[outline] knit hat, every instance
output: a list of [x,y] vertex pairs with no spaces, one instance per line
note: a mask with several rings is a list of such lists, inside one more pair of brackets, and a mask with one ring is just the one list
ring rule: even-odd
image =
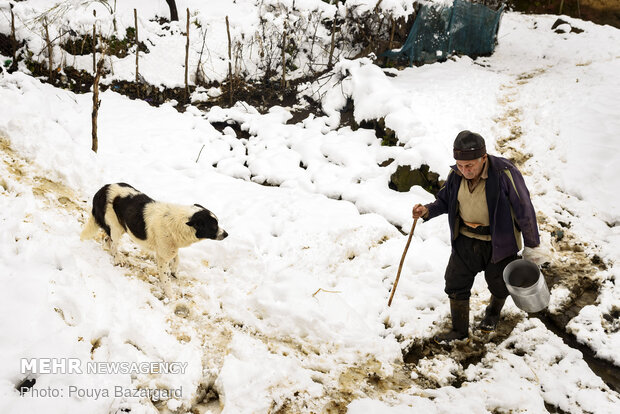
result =
[[480,158],[487,153],[484,139],[479,134],[466,130],[459,132],[453,144],[453,155],[456,160],[472,160]]

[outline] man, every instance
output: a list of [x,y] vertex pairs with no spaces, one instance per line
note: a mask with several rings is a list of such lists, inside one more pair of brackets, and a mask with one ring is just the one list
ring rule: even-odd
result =
[[541,248],[535,213],[528,190],[518,169],[509,160],[487,154],[484,139],[478,134],[466,130],[459,133],[454,141],[453,152],[456,163],[452,167],[445,183],[437,195],[436,201],[427,205],[415,204],[412,212],[413,218],[431,219],[447,212],[451,234],[452,251],[445,273],[445,292],[449,295],[453,329],[434,338],[438,342],[444,344],[457,340],[468,338],[470,291],[477,273],[484,271],[491,298],[479,327],[483,331],[494,331],[500,318],[500,312],[509,293],[503,280],[503,271],[507,264],[518,258],[517,254],[521,249],[521,233],[525,244],[523,258],[542,264],[546,257]]

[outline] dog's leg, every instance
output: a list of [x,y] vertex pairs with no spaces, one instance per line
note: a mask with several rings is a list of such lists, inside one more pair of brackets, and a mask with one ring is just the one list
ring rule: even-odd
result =
[[81,233],[80,238],[83,242],[85,240],[94,238],[94,237],[99,229],[99,227],[96,223],[94,216],[93,216],[91,212],[87,221]]
[[176,255],[177,257],[177,252],[170,249],[158,249],[156,253],[156,259],[161,286],[162,286],[165,296],[172,300],[173,294],[172,286],[170,278],[171,274],[171,269],[170,265]]
[[111,230],[110,252],[113,256],[113,260],[115,265],[122,266],[126,264],[125,258],[119,250],[118,245],[122,236],[124,233],[121,229],[117,227],[113,227]]
[[112,245],[112,238],[106,235],[104,236],[103,245],[104,249],[108,251],[111,251]]
[[171,276],[175,278],[178,272],[179,258],[178,253],[177,253],[170,263]]

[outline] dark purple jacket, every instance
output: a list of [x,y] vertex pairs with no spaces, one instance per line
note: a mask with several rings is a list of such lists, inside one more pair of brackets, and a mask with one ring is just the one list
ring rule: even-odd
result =
[[[535,211],[531,202],[529,192],[521,174],[515,166],[507,159],[488,155],[489,166],[486,187],[486,195],[489,213],[492,248],[492,262],[496,263],[509,256],[515,255],[519,251],[515,233],[513,229],[513,219],[516,226],[522,233],[525,246],[530,247],[537,247],[540,242]],[[457,166],[453,165],[445,183],[436,196],[436,201],[427,205],[429,213],[425,220],[429,220],[447,212],[450,226],[452,245],[458,234],[458,193],[462,177],[458,172]]]

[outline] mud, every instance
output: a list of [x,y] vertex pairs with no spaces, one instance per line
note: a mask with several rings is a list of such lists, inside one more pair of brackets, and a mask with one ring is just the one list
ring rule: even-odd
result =
[[[84,212],[85,202],[80,200],[72,189],[64,185],[39,175],[32,176],[29,172],[29,167],[26,161],[17,155],[12,149],[8,138],[0,136],[0,150],[3,154],[2,161],[10,172],[18,181],[26,184],[31,188],[34,195],[44,200],[49,206],[60,207],[69,211],[78,212]],[[7,189],[8,185],[4,180],[0,183],[3,188]]]
[[230,128],[234,131],[237,138],[242,139],[249,139],[251,136],[248,130],[242,129],[240,124],[231,120],[224,122],[212,122],[211,124],[214,128],[220,132],[223,132],[225,128]]
[[616,366],[608,361],[596,357],[593,351],[588,347],[578,342],[574,335],[567,333],[564,326],[556,320],[555,315],[546,312],[542,312],[537,314],[530,314],[529,316],[538,319],[551,331],[561,338],[566,345],[581,352],[585,361],[593,372],[597,375],[613,390],[620,393],[620,367]]
[[595,249],[580,240],[571,230],[569,224],[563,222],[556,225],[552,224],[549,219],[538,213],[539,228],[542,232],[546,232],[552,235],[552,247],[555,251],[554,260],[549,264],[541,267],[541,271],[544,276],[548,286],[552,290],[557,287],[564,287],[570,292],[563,304],[550,315],[556,325],[564,329],[569,321],[577,315],[586,306],[595,304],[598,298],[601,282],[598,273],[607,269],[607,265],[596,253]]
[[[457,341],[449,345],[441,345],[435,342],[432,338],[428,338],[423,341],[416,341],[403,351],[403,360],[410,369],[417,372],[418,376],[414,381],[422,388],[437,388],[441,386],[450,385],[458,388],[465,381],[464,370],[470,366],[478,364],[484,357],[488,350],[489,344],[499,345],[509,337],[516,325],[522,321],[523,317],[516,315],[503,316],[495,332],[485,333],[475,328],[482,319],[481,315],[473,318],[470,331],[470,336],[467,340]],[[426,373],[416,368],[423,359],[432,359],[434,358],[450,358],[457,364],[458,368],[453,374],[455,378],[447,384],[440,384],[435,379],[427,377]],[[450,322],[446,321],[445,325],[440,329],[445,330],[450,330]]]
[[[588,347],[579,343],[566,327],[570,320],[577,316],[584,307],[596,304],[601,284],[599,272],[607,269],[607,265],[596,253],[596,249],[584,242],[572,232],[570,222],[559,221],[555,224],[541,213],[537,213],[537,219],[541,233],[549,233],[552,237],[552,248],[555,252],[551,262],[542,266],[541,271],[550,290],[561,287],[570,292],[563,302],[551,312],[549,310],[528,316],[538,318],[550,330],[562,339],[566,345],[581,351],[587,364],[609,387],[617,391],[620,389],[620,368],[606,361],[596,357],[594,351]],[[514,85],[504,85],[505,96],[499,102],[507,109],[495,121],[510,131],[509,135],[499,138],[496,147],[500,153],[510,159],[523,173],[527,174],[526,162],[533,156],[526,153],[523,147],[517,144],[522,134],[521,125],[521,110],[510,105],[516,98],[518,86],[525,84],[535,77],[544,73],[547,69],[538,69],[518,76]],[[617,309],[604,317],[606,330],[620,329],[620,322],[616,322],[620,312]],[[550,412],[563,413],[558,407],[548,406]],[[574,215],[566,211],[570,217]]]
[[433,171],[431,171],[429,166],[423,163],[419,168],[412,169],[410,165],[399,165],[394,173],[390,176],[390,180],[388,186],[391,190],[402,192],[408,192],[412,187],[416,185],[421,187],[435,196],[444,184],[444,181],[439,179],[439,175]]
[[[502,136],[497,139],[496,146],[502,156],[506,157],[518,167],[526,163],[532,156],[532,154],[525,152],[522,147],[519,147],[519,140],[523,133],[520,123],[521,123],[522,112],[519,108],[515,108],[510,106],[518,92],[516,85],[503,85],[502,88],[505,94],[503,98],[499,99],[499,103],[506,108],[504,112],[493,120],[498,124],[508,129],[509,131],[508,135]],[[535,75],[535,73],[526,73],[517,77],[517,85],[521,84]]]
[[607,24],[615,27],[620,28],[620,3],[616,0],[583,0],[575,1],[553,0],[542,1],[520,0],[509,0],[508,4],[513,10],[533,14],[560,14],[560,7],[562,5],[561,14],[590,21],[603,25]]
[[330,413],[347,413],[346,407],[353,400],[357,398],[377,398],[389,392],[401,392],[411,387],[410,373],[407,367],[395,365],[393,374],[385,377],[380,374],[381,365],[375,358],[371,358],[361,364],[353,366],[341,373],[338,379],[337,387],[333,389],[328,389],[328,394],[330,401],[326,407],[325,412]]

